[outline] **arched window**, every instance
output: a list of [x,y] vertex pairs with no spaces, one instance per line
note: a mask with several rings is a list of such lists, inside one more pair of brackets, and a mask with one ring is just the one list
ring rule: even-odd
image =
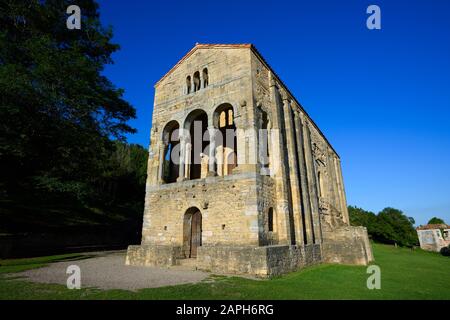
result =
[[193,77],[194,83],[194,87],[193,91],[195,92],[199,90],[200,88],[200,74],[198,71],[194,73]]
[[201,173],[206,171],[202,170],[202,166],[208,165],[204,155],[208,155],[209,137],[207,128],[208,126],[208,117],[205,111],[198,109],[191,112],[187,117],[184,124],[185,131],[189,132],[188,143],[186,150],[187,158],[185,170],[186,179],[196,179],[203,178]]
[[260,154],[260,159],[263,167],[265,168],[269,168],[270,164],[270,149],[269,134],[270,122],[267,113],[264,111],[262,111],[261,119],[262,121],[261,127],[260,138],[261,143],[260,146],[261,149]]
[[206,88],[208,86],[209,82],[208,74],[208,70],[209,69],[205,68],[203,70],[203,88]]
[[177,147],[179,143],[179,125],[177,121],[170,121],[165,127],[163,131],[164,156],[162,166],[162,180],[166,183],[171,183],[176,182],[179,174],[179,151]]
[[268,223],[268,230],[269,232],[273,232],[274,231],[273,224],[274,226],[273,219],[273,208],[271,207],[270,209],[269,207],[267,219]]
[[186,81],[186,92],[187,94],[191,93],[191,77],[189,76],[187,76]]
[[219,129],[220,134],[216,140],[216,149],[217,147],[216,161],[218,166],[217,171],[218,175],[227,175],[232,174],[232,170],[237,166],[237,146],[236,127],[234,121],[234,113],[232,105],[226,103],[219,106],[214,113],[214,121],[213,121],[215,128]]

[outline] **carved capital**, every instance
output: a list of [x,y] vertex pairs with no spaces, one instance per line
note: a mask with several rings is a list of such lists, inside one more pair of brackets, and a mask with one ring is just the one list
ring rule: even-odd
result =
[[289,102],[289,97],[287,93],[283,88],[282,90],[281,88],[280,93],[282,99],[285,103],[289,103],[290,101]]

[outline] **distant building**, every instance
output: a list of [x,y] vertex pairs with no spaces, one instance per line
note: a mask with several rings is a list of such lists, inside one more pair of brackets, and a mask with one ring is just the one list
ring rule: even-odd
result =
[[427,225],[418,227],[417,230],[420,246],[423,250],[434,251],[439,252],[442,248],[450,245],[450,226],[445,224],[429,224]]

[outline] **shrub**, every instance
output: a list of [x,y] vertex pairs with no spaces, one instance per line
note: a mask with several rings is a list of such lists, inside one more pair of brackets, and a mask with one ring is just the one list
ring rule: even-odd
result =
[[449,246],[441,248],[440,253],[444,256],[450,256],[450,244]]

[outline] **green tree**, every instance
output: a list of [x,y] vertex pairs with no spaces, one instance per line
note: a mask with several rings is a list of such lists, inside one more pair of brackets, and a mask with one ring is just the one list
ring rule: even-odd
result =
[[375,241],[386,243],[395,243],[402,246],[411,246],[416,245],[418,241],[416,232],[413,226],[414,222],[414,219],[405,215],[400,210],[388,207],[384,209],[376,215],[373,213],[357,207],[349,206],[348,208],[351,225],[358,226],[358,225],[366,227],[371,238]]
[[445,224],[444,220],[440,218],[435,217],[431,218],[428,222],[428,224]]
[[378,215],[378,221],[381,227],[381,241],[388,242],[392,241],[402,246],[412,246],[417,244],[418,242],[417,234],[411,221],[402,211],[393,208],[387,207],[381,211]]
[[355,206],[349,206],[348,209],[350,221],[351,226],[365,226],[368,230],[368,234],[373,234],[375,230],[377,221],[377,217],[374,213]]
[[0,4],[0,85],[0,172],[3,178],[0,187],[0,195],[22,193],[26,190],[44,195],[53,194],[63,194],[81,198],[92,193],[92,182],[102,171],[103,164],[114,148],[110,138],[124,139],[124,135],[136,131],[127,124],[128,120],[135,117],[135,109],[123,99],[123,90],[116,88],[102,73],[105,64],[112,63],[111,54],[120,48],[111,42],[112,34],[111,28],[104,28],[100,22],[97,3],[92,0],[80,0],[76,3],[81,9],[82,17],[81,30],[68,30],[66,26],[66,9],[74,1],[58,0],[31,0],[27,1],[3,0]]
[[101,200],[113,203],[120,203],[133,201],[141,203],[144,201],[148,152],[142,146],[134,144],[128,144],[118,141],[114,142],[114,151],[110,154],[109,158],[105,163],[103,171],[96,181],[97,193],[102,196]]

